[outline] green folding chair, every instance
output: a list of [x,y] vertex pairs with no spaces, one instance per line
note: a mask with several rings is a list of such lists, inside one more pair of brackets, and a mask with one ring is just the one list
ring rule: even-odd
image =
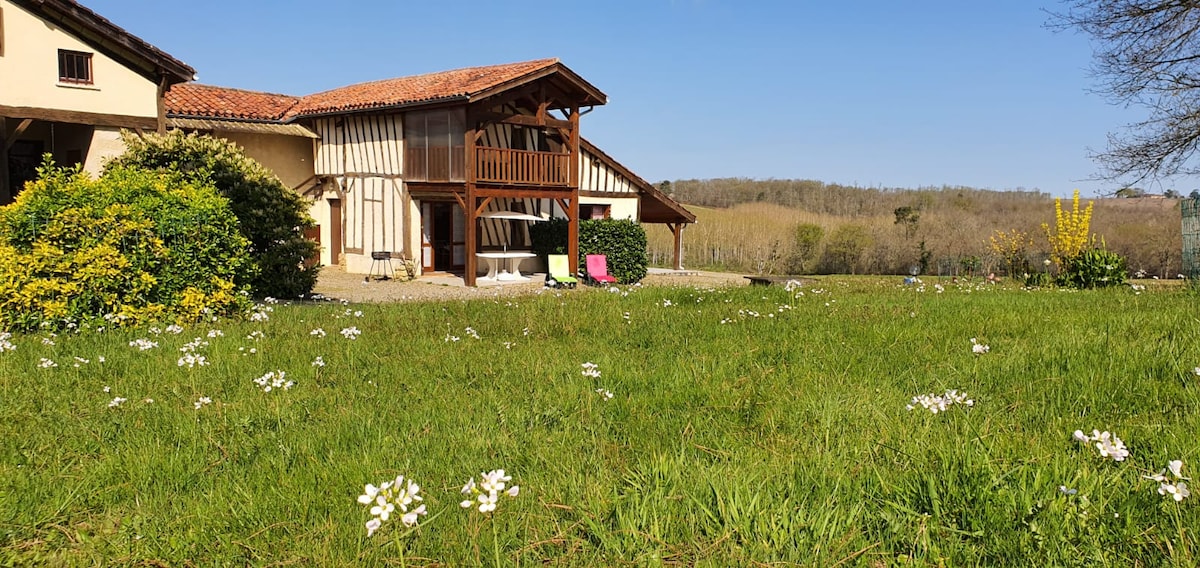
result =
[[577,284],[577,279],[571,275],[569,264],[569,260],[567,255],[548,255],[548,284],[556,288],[565,286],[569,288],[575,288]]

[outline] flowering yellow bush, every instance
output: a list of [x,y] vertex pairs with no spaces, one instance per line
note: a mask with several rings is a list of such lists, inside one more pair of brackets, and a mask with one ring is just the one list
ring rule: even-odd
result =
[[1009,270],[1009,275],[1015,275],[1026,269],[1026,251],[1032,244],[1032,240],[1027,233],[1016,229],[1008,231],[997,230],[989,239],[989,246],[992,252],[1004,260]]
[[1094,203],[1090,201],[1085,210],[1080,211],[1080,197],[1079,190],[1074,190],[1072,211],[1063,211],[1061,204],[1061,198],[1055,198],[1055,227],[1053,233],[1048,224],[1043,223],[1042,227],[1045,232],[1051,247],[1052,259],[1060,268],[1066,260],[1077,256],[1085,250],[1089,243],[1090,224]]
[[249,302],[234,289],[239,270],[248,263],[247,241],[238,233],[237,223],[225,200],[210,188],[142,170],[115,169],[96,181],[77,170],[58,169],[45,165],[38,180],[27,186],[15,203],[0,209],[0,329],[30,330],[45,326],[56,328],[93,321],[98,325],[130,325],[169,317],[183,321],[196,321],[207,315],[228,315],[243,311]]

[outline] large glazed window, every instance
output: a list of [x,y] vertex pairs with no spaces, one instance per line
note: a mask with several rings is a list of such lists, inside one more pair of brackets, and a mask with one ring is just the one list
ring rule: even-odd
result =
[[407,181],[464,181],[464,139],[465,123],[464,110],[458,109],[413,112],[407,113],[404,118],[404,137],[405,153],[404,176]]

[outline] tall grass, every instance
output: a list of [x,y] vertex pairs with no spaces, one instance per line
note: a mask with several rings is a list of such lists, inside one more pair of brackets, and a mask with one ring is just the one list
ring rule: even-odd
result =
[[[1177,505],[1143,477],[1181,458],[1189,475],[1200,461],[1194,433],[1200,432],[1200,383],[1190,370],[1200,362],[1200,314],[1193,298],[1178,292],[1055,292],[950,286],[943,294],[876,280],[828,278],[797,297],[781,288],[579,290],[511,300],[369,306],[305,305],[276,307],[269,321],[214,324],[225,336],[206,338],[208,327],[189,328],[181,334],[115,331],[14,338],[17,349],[0,355],[0,565],[398,565],[394,518],[374,537],[366,538],[367,509],[355,501],[365,485],[402,474],[421,483],[431,513],[446,512],[404,539],[408,565],[492,565],[495,551],[504,565],[754,565],[771,562],[806,566],[1091,565],[1191,566],[1197,564],[1197,496]],[[522,489],[518,498],[504,500],[492,519],[458,507],[460,487],[470,476],[504,467]],[[1110,430],[1127,442],[1133,456],[1119,464],[1070,439],[1072,430]],[[904,408],[913,395],[962,389],[976,401],[938,414]],[[198,336],[206,339],[207,367],[179,367],[177,349]],[[252,380],[274,370],[284,370],[295,387],[264,393]],[[143,353],[128,344],[141,337],[160,345]],[[601,377],[583,377],[583,362],[597,363]],[[991,346],[988,354],[972,354],[971,337]],[[352,341],[338,333],[352,325],[363,333]],[[201,395],[214,402],[194,409]]]
[[[911,266],[919,263],[922,242],[931,255],[928,273],[937,274],[939,264],[957,269],[964,258],[977,257],[984,263],[983,270],[1000,272],[1004,263],[989,250],[989,237],[997,231],[1019,230],[1034,239],[1028,251],[1035,264],[1048,256],[1049,247],[1040,224],[1054,224],[1053,199],[1041,193],[968,191],[881,192],[864,189],[844,188],[833,197],[800,199],[787,205],[764,201],[737,203],[724,207],[688,204],[699,220],[685,229],[683,263],[685,267],[769,273],[789,273],[797,224],[815,224],[825,229],[824,245],[839,227],[850,224],[862,226],[870,237],[863,254],[854,267],[844,267],[819,255],[804,268],[808,272],[860,272],[880,274],[907,274]],[[1178,199],[1097,199],[1091,229],[1111,249],[1128,258],[1131,270],[1144,270],[1165,279],[1181,272],[1181,222]],[[668,266],[673,260],[674,237],[664,226],[646,225],[651,262]],[[904,227],[896,224],[894,209],[901,206],[920,207],[920,215],[914,232],[907,234]]]

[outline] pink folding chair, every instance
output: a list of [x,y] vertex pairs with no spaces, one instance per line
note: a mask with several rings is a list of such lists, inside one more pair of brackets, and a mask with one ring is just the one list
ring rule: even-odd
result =
[[587,276],[588,280],[597,283],[610,283],[614,284],[618,281],[607,272],[607,259],[605,255],[586,255],[586,262]]

